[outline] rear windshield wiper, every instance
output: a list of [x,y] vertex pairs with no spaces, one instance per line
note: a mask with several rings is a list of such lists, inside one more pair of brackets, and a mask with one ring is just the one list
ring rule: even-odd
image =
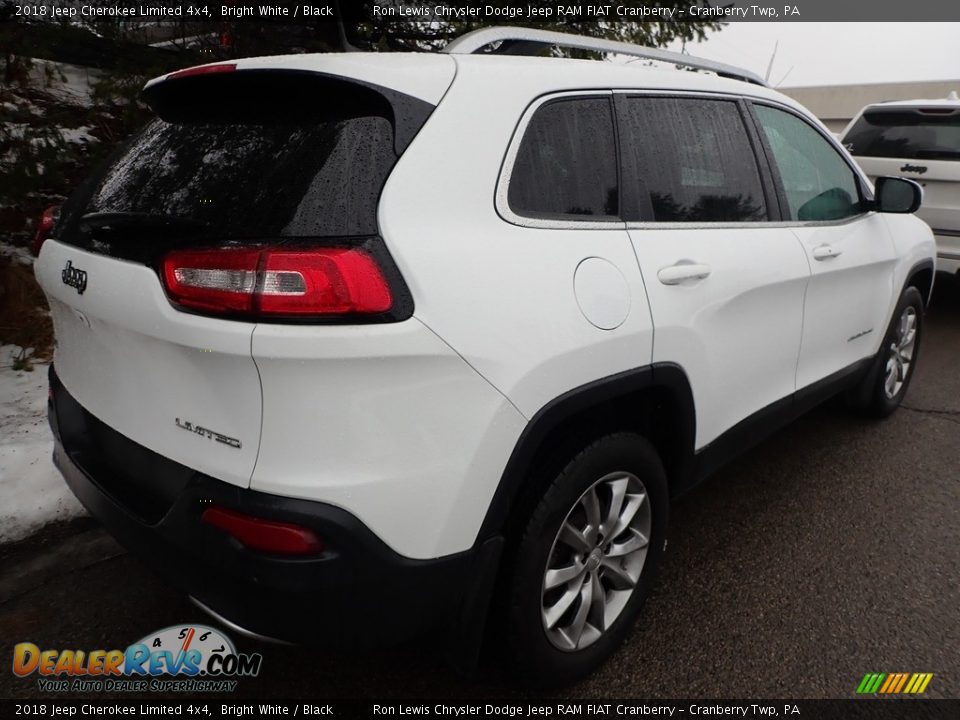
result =
[[213,227],[211,223],[181,216],[134,212],[95,212],[83,215],[80,219],[81,226],[91,230],[104,230],[130,228],[157,230],[167,229],[203,231]]

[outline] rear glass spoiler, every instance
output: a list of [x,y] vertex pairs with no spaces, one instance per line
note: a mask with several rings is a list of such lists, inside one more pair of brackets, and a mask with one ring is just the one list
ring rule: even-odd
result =
[[140,96],[162,120],[175,123],[222,123],[241,122],[258,124],[320,122],[333,118],[375,116],[387,118],[393,126],[396,155],[401,155],[436,107],[420,99],[383,87],[345,77],[306,70],[284,69],[256,69],[238,70],[231,64],[209,66],[217,71],[199,68],[173,73],[162,80],[148,85]]

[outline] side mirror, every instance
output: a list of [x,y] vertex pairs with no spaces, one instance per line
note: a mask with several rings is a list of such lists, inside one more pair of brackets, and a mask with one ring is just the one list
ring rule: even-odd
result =
[[876,180],[875,187],[875,209],[882,213],[913,213],[921,206],[923,191],[920,185],[911,180],[895,177],[881,177]]

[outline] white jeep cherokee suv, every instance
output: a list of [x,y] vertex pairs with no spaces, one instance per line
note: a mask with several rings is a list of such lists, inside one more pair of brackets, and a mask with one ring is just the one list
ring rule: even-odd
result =
[[916,214],[932,227],[938,247],[937,269],[954,274],[960,272],[960,98],[953,91],[947,99],[885,102],[865,107],[845,130],[841,141],[870,178],[888,175],[901,176],[916,180],[924,189],[923,204]]
[[[458,39],[444,53],[303,55],[239,60],[176,72],[148,83],[143,94],[159,117],[71,197],[35,265],[55,320],[58,345],[50,377],[56,462],[76,496],[120,539],[225,624],[263,636],[351,645],[397,641],[426,630],[442,630],[464,666],[476,659],[487,626],[519,672],[539,682],[566,682],[598,666],[623,639],[648,593],[664,549],[670,500],[798,414],[840,391],[875,415],[887,415],[901,402],[912,376],[933,279],[935,248],[930,229],[913,215],[921,192],[912,181],[880,178],[874,190],[844,150],[809,112],[742,71],[685,56],[539,31],[491,28]],[[559,44],[669,59],[714,73],[656,70],[624,64],[473,52],[493,44],[508,52]]]

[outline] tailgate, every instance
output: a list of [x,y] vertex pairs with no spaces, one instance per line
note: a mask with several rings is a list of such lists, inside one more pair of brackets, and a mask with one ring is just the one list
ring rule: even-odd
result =
[[[295,69],[260,67],[240,71],[231,63],[181,72],[151,83],[143,95],[159,115],[65,203],[52,239],[44,243],[35,269],[50,302],[57,340],[54,366],[66,391],[94,417],[131,440],[182,465],[239,486],[248,487],[259,450],[262,415],[261,382],[250,350],[255,323],[358,322],[348,315],[355,305],[340,305],[347,285],[331,256],[357,263],[379,239],[376,213],[380,191],[397,158],[432,111],[430,103],[358,81]],[[363,322],[384,321],[371,310]],[[164,266],[175,254],[184,265]]]
[[66,389],[89,413],[126,437],[170,459],[221,480],[247,487],[258,452],[261,416],[260,380],[250,351],[253,324],[200,317],[176,311],[168,301],[156,272],[148,266],[88,252],[48,239],[35,265],[36,275],[48,298],[56,332],[55,368]]

